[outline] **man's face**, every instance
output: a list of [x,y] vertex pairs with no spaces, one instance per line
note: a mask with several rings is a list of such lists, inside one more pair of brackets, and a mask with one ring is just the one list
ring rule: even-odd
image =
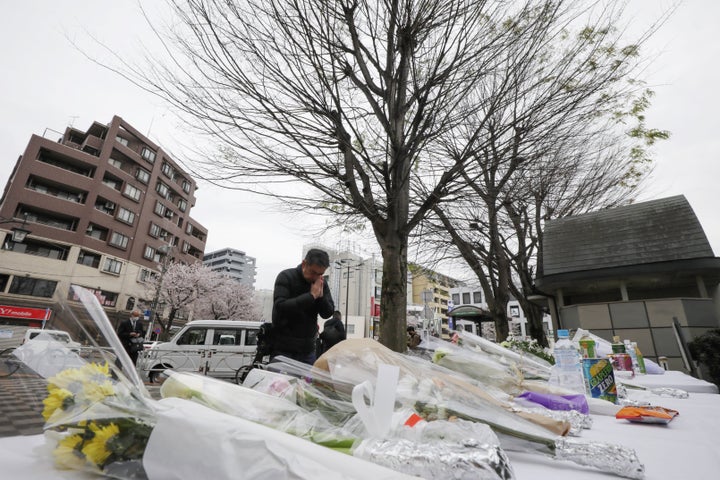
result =
[[327,268],[319,265],[314,264],[310,264],[305,260],[303,260],[301,265],[303,276],[308,283],[313,283],[319,278],[323,276]]
[[139,313],[135,312],[134,311],[131,315],[131,318],[134,320],[138,320],[139,318]]

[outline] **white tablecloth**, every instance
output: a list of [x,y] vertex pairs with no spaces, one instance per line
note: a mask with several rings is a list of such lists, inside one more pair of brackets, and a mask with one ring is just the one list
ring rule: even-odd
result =
[[664,374],[658,375],[638,375],[628,382],[633,383],[650,388],[657,388],[668,387],[681,389],[688,392],[705,393],[718,393],[718,388],[715,384],[695,378],[680,371],[667,370]]
[[[654,404],[677,410],[681,413],[668,425],[635,424],[607,416],[593,416],[594,424],[592,429],[583,431],[581,439],[610,442],[634,448],[646,469],[646,480],[662,480],[688,478],[695,480],[717,478],[720,471],[720,449],[717,442],[720,425],[720,395],[714,394],[691,393],[689,399],[680,399],[661,397],[644,392],[631,394],[637,398],[647,398]],[[79,479],[98,478],[81,473],[56,471],[52,467],[49,452],[35,451],[44,441],[42,435],[0,438],[0,478],[24,480]],[[614,476],[579,467],[571,463],[555,461],[535,454],[508,452],[518,480],[584,480],[619,479]]]

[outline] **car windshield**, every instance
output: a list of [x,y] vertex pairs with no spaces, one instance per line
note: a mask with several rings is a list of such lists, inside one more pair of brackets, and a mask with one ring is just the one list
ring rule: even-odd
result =
[[36,333],[31,333],[30,338],[31,340],[36,338],[38,335],[42,334],[41,340],[46,340],[48,339],[43,337],[48,336],[53,340],[65,343],[69,343],[70,341],[69,336],[58,333],[44,332],[38,332]]

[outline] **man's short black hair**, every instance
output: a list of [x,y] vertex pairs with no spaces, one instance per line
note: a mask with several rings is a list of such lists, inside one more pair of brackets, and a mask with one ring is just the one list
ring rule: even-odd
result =
[[323,250],[317,249],[310,249],[305,256],[305,260],[308,264],[313,265],[317,265],[325,268],[329,267],[329,262],[330,264],[328,253]]
[[407,326],[407,332],[415,331],[415,327],[411,325]]

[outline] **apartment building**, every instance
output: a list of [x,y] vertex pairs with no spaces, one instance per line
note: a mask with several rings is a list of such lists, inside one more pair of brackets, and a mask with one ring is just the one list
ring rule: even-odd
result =
[[202,262],[212,270],[220,273],[252,288],[254,288],[256,277],[256,259],[247,255],[242,251],[230,248],[226,248],[205,254]]
[[[189,263],[202,260],[208,230],[189,215],[195,201],[196,183],[168,154],[121,118],[116,116],[107,124],[95,122],[85,131],[69,127],[57,141],[33,134],[13,170],[0,200],[0,234],[3,240],[0,252],[0,306],[27,309],[49,310],[47,322],[59,322],[58,298],[77,306],[70,285],[79,285],[93,290],[112,321],[124,318],[135,305],[149,309],[151,294],[143,282],[160,269],[159,263],[170,255],[174,260]],[[22,314],[6,316],[0,307],[0,324],[27,323],[29,327],[42,325],[42,319]],[[30,232],[23,241],[13,240],[12,234],[18,227]]]
[[445,338],[448,334],[448,303],[450,299],[450,289],[460,285],[459,281],[450,277],[419,265],[411,264],[408,268],[412,276],[412,303],[416,305],[422,305],[425,311],[421,317],[430,323],[425,325],[429,331],[434,330]]

